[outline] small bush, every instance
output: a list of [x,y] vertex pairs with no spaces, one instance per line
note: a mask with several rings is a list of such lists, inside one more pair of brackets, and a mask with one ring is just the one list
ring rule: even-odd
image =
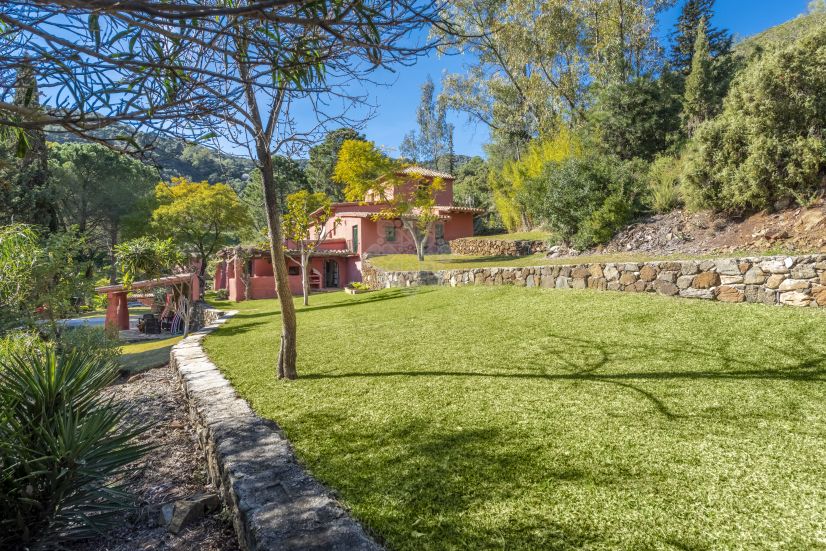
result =
[[217,300],[228,300],[229,296],[228,290],[226,289],[219,289],[214,292],[214,298]]
[[79,354],[85,354],[101,362],[116,362],[121,355],[121,346],[117,334],[109,334],[105,328],[85,325],[76,327],[61,327],[59,335],[55,340],[55,344],[59,352],[64,355]]
[[598,244],[607,242],[623,227],[628,224],[633,215],[633,208],[629,199],[620,193],[614,193],[605,200],[601,207],[592,213],[590,217],[586,220],[574,238],[575,247],[582,249]]
[[673,157],[664,156],[658,158],[650,165],[647,176],[648,190],[647,203],[652,210],[658,213],[667,213],[679,207],[683,203],[680,185],[680,174],[682,169],[680,159]]
[[123,426],[124,409],[101,397],[101,390],[112,382],[118,374],[117,366],[84,353],[64,356],[51,349],[42,353],[0,354],[0,549],[23,549],[35,547],[58,547],[64,542],[88,538],[102,533],[121,521],[120,513],[134,504],[117,482],[127,471],[127,466],[140,458],[147,447],[130,443],[145,428]]

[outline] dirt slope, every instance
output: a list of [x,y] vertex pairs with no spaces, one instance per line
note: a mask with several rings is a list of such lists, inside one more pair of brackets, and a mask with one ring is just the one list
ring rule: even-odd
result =
[[688,214],[682,211],[675,211],[667,214],[651,216],[627,227],[618,234],[605,246],[599,248],[594,252],[625,252],[636,251],[657,254],[693,254],[741,252],[826,252],[826,204],[820,202],[808,208],[794,208],[773,213],[761,212],[738,220],[706,212]]

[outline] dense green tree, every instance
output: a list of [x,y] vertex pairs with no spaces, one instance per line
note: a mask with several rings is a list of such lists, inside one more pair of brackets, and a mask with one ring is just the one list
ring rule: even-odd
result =
[[[31,129],[18,134],[8,135],[0,143],[0,223],[10,223],[15,222],[41,225],[52,231],[58,231],[57,209],[48,177],[48,152],[44,130]],[[40,107],[40,92],[31,67],[23,67],[18,70],[15,82],[15,105],[38,111]]]
[[739,211],[771,207],[775,201],[790,199],[803,204],[826,186],[826,106],[822,93],[826,86],[826,28],[821,28],[786,48],[768,53],[742,71],[735,79],[721,115],[699,126],[691,145],[683,174],[689,202],[695,207],[710,207],[721,210]]
[[225,184],[210,184],[206,182],[192,182],[184,178],[173,178],[170,184],[161,183],[156,186],[155,193],[158,206],[152,213],[152,219],[156,232],[173,239],[183,250],[196,256],[199,263],[198,275],[202,293],[204,289],[206,267],[208,262],[221,246],[228,244],[230,239],[250,227],[249,211],[240,201],[234,190]]
[[532,196],[529,206],[532,217],[558,234],[563,240],[580,248],[584,248],[609,240],[616,231],[628,223],[641,206],[639,164],[631,162],[623,162],[612,156],[588,154],[581,156],[573,156],[546,163],[540,173],[532,178],[530,184],[526,188]]
[[453,148],[453,127],[446,119],[446,104],[441,101],[437,102],[434,95],[435,87],[432,80],[429,76],[421,88],[421,97],[416,116],[418,130],[411,131],[404,138],[400,148],[400,152],[403,158],[418,164],[429,165],[436,169],[451,173],[454,169]]
[[[273,176],[279,187],[278,199],[281,212],[287,212],[287,197],[291,194],[303,190],[309,191],[311,187],[307,180],[305,172],[297,161],[283,156],[274,156],[273,161]],[[265,236],[267,227],[266,212],[264,204],[261,173],[256,169],[251,172],[249,179],[243,191],[240,195],[241,200],[249,209],[252,222],[255,232],[254,237],[259,238]]]
[[671,35],[672,43],[670,62],[672,69],[686,76],[690,73],[695,47],[701,23],[704,22],[709,52],[712,58],[725,57],[731,52],[733,38],[727,29],[717,29],[712,26],[715,0],[686,0]]
[[456,171],[454,185],[454,201],[459,205],[471,207],[493,209],[493,204],[492,192],[488,181],[489,173],[487,163],[480,157],[474,156]]
[[636,158],[650,160],[676,142],[680,128],[680,101],[672,86],[673,76],[668,70],[657,79],[645,76],[623,83],[612,84],[600,91],[595,107],[590,115],[600,139],[600,143],[607,151],[625,160]]
[[60,213],[64,226],[76,226],[80,234],[84,235],[92,246],[99,242],[105,246],[110,261],[110,279],[113,284],[118,273],[113,250],[118,242],[126,219],[141,213],[140,220],[131,220],[131,224],[147,229],[150,213],[142,207],[153,191],[159,175],[155,169],[135,159],[98,144],[67,143],[63,144],[51,144],[49,150],[52,187],[59,199]]
[[701,123],[711,118],[715,113],[716,105],[713,61],[710,54],[708,38],[705,32],[706,24],[703,18],[698,28],[690,73],[686,79],[682,113],[683,127],[687,136],[690,137]]
[[342,128],[327,133],[323,141],[309,150],[309,158],[305,172],[310,191],[325,193],[335,201],[343,201],[343,192],[341,186],[333,181],[332,177],[338,158],[339,151],[344,141],[349,140],[365,140],[364,135],[350,128]]

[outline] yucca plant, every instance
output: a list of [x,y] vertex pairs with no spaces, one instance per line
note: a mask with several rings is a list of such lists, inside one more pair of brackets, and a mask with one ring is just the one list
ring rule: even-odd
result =
[[0,549],[55,547],[64,542],[86,538],[103,533],[119,521],[122,512],[135,504],[119,483],[130,466],[148,450],[147,446],[132,442],[146,428],[141,426],[128,426],[123,422],[125,409],[102,397],[101,390],[114,381],[118,373],[117,365],[92,356],[60,355],[52,349],[35,350],[21,354],[14,353],[0,356],[0,515]]

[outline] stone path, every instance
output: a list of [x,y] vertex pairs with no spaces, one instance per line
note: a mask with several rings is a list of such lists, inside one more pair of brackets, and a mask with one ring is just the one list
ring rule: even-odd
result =
[[258,417],[244,400],[238,397],[229,383],[202,350],[201,339],[225,322],[225,317],[191,335],[172,348],[171,364],[182,381],[191,417],[196,425],[202,446],[206,451],[211,479],[217,481],[221,494],[230,511],[243,548],[250,550],[377,550],[382,549],[335,500],[327,489],[311,477],[297,461],[289,443],[274,423]]

